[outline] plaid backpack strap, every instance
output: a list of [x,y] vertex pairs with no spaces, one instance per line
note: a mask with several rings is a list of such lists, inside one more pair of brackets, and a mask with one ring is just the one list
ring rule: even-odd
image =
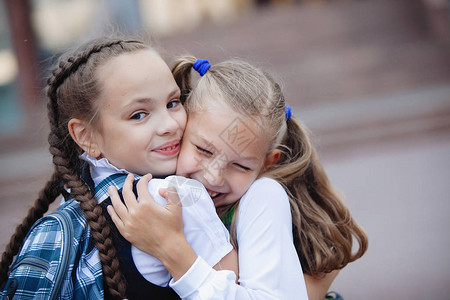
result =
[[73,256],[73,245],[74,233],[72,220],[70,214],[64,210],[58,210],[38,220],[33,226],[28,233],[21,250],[10,269],[8,281],[6,283],[0,294],[2,299],[7,299],[27,297],[41,297],[47,299],[57,299],[60,295],[62,284],[66,276],[69,266],[72,262]]
[[[121,173],[117,173],[112,175],[111,175],[100,182],[95,188],[95,198],[98,199],[107,199],[109,198],[108,189],[110,185],[115,186],[118,191],[121,191],[128,174]],[[143,176],[135,175],[134,186],[138,183],[136,182]]]

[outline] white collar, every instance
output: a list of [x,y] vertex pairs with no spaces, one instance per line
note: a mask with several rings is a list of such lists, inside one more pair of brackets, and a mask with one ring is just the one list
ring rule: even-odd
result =
[[121,173],[122,174],[129,174],[130,172],[124,169],[119,169],[110,163],[107,158],[97,159],[88,155],[85,151],[84,153],[80,155],[80,158],[85,161],[90,165],[90,174],[95,185],[96,186],[102,181],[106,178],[113,174]]

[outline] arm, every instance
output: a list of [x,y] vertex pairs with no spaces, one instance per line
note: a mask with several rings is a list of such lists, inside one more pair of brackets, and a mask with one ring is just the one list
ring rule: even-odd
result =
[[340,270],[336,270],[326,274],[322,278],[318,279],[313,277],[309,275],[305,275],[305,280],[307,288],[309,300],[323,300],[331,285],[334,280],[338,274]]
[[[276,209],[261,204],[257,187],[242,200],[243,208],[239,215],[238,233],[240,272],[240,285],[236,284],[234,274],[229,271],[216,271],[206,264],[200,257],[196,258],[194,253],[189,260],[178,254],[189,250],[180,234],[179,227],[173,226],[174,218],[179,218],[179,213],[173,206],[174,200],[168,200],[168,205],[161,211],[144,198],[148,197],[138,190],[140,200],[139,204],[124,190],[124,196],[128,209],[124,206],[111,195],[117,215],[112,208],[108,208],[114,221],[124,237],[144,251],[157,257],[162,261],[174,278],[171,285],[178,294],[185,299],[209,299],[214,296],[218,299],[293,299],[307,299],[302,273],[292,242],[292,231],[289,205],[286,194],[282,188],[276,189],[276,193],[268,195],[266,190],[262,191],[266,198],[271,198],[266,203],[271,203],[274,197],[282,196],[285,203]],[[158,231],[163,227],[164,234],[150,231]],[[264,182],[259,186],[265,186]],[[155,222],[157,217],[161,219]]]
[[[239,262],[239,285],[234,284],[225,273],[209,271],[206,267],[201,267],[197,260],[194,265],[181,279],[171,285],[180,295],[190,299],[207,299],[214,296],[223,295],[220,299],[308,299],[300,263],[292,241],[292,227],[289,200],[282,186],[270,179],[265,178],[255,182],[241,200],[238,213],[237,228],[237,234]],[[201,269],[203,273],[195,272],[196,269]]]
[[183,230],[182,215],[181,207],[178,196],[173,189],[166,189],[162,195],[167,201],[166,205],[162,206],[154,202],[148,191],[147,185],[152,176],[148,174],[143,177],[137,184],[137,190],[141,201],[137,202],[132,189],[133,175],[128,175],[123,187],[123,195],[126,206],[122,204],[118,195],[114,187],[109,187],[108,191],[110,195],[114,210],[110,205],[108,209],[113,221],[124,238],[131,242],[134,246],[145,252],[158,258],[175,279],[180,278],[196,260],[197,256],[186,240]]
[[[151,175],[147,174],[138,182],[137,187],[140,201],[138,203],[132,190],[133,182],[133,175],[128,175],[123,187],[123,197],[127,206],[123,205],[114,187],[109,187],[112,202],[116,210],[111,207],[107,208],[120,233],[136,247],[160,260],[175,280],[181,277],[196,260],[197,255],[186,238],[183,229],[182,211],[192,218],[188,224],[190,241],[210,262],[217,265],[213,266],[218,270],[223,269],[233,270],[237,275],[237,255],[229,242],[228,232],[217,216],[212,202],[206,202],[201,196],[196,203],[190,203],[188,198],[183,198],[184,207],[182,208],[180,199],[177,192],[174,188],[159,188],[161,194],[167,201],[163,207],[160,198],[158,205],[152,198],[149,191]],[[193,188],[195,183],[188,181],[188,187]],[[180,178],[182,182],[186,183],[186,179]],[[208,207],[199,207],[200,204]],[[168,186],[166,182],[162,186]],[[201,230],[202,224],[205,229]],[[209,224],[211,228],[205,227]]]
[[[160,195],[158,191],[172,186],[176,188],[177,194],[182,205],[183,230],[187,241],[198,256],[200,256],[211,266],[217,265],[218,269],[222,268],[232,270],[237,269],[237,257],[236,253],[230,253],[233,249],[229,237],[229,233],[224,225],[217,216],[213,203],[206,190],[201,183],[195,180],[173,175],[162,179],[154,179],[150,180],[147,186],[151,196],[155,202],[162,206],[167,204],[167,200]],[[162,286],[167,286],[171,277],[169,273],[159,259],[132,246],[132,253],[134,262],[137,268],[144,278],[153,283]]]

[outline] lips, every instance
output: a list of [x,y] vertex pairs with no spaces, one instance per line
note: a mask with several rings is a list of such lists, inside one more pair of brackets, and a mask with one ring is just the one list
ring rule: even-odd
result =
[[216,200],[217,199],[221,196],[225,194],[221,193],[207,189],[206,189],[208,193],[212,200]]
[[152,150],[153,151],[163,155],[170,156],[178,154],[178,153],[180,149],[180,141],[178,140],[174,141],[172,141],[164,144],[159,147]]

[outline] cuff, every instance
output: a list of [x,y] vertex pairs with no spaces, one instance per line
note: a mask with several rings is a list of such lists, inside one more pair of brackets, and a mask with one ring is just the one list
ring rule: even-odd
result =
[[195,262],[185,274],[176,282],[172,279],[170,280],[169,285],[181,298],[185,298],[189,296],[198,290],[207,279],[213,271],[212,267],[207,264],[199,255]]

